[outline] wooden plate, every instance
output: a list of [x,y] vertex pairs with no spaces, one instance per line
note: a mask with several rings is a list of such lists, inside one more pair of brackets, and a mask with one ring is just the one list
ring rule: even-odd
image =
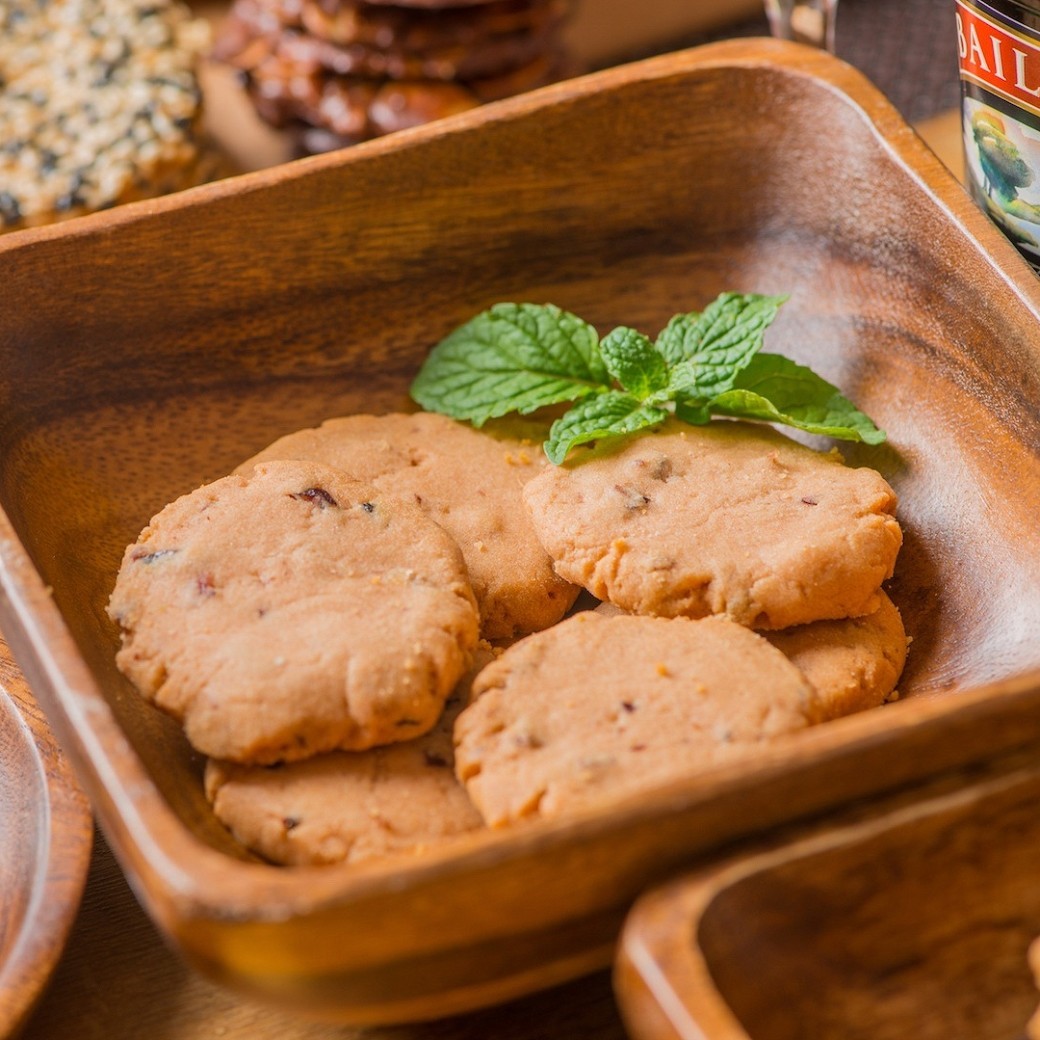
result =
[[57,963],[80,902],[89,863],[93,828],[89,807],[28,688],[9,655],[8,647],[0,642],[0,894],[0,1037],[12,1036],[23,1024]]
[[1040,887],[1036,883],[1036,863],[1040,853],[1040,749],[964,784],[767,852],[743,856],[669,885],[640,899],[625,926],[615,983],[632,1040],[894,1040],[1019,1040],[1039,1004],[1027,957],[1030,944],[1040,933]]
[[[1035,549],[1040,500],[1040,287],[1031,272],[881,95],[850,67],[826,55],[769,40],[722,44],[600,73],[357,147],[0,240],[0,621],[63,743],[75,758],[110,842],[148,910],[176,948],[213,977],[314,1014],[360,1022],[442,1015],[531,990],[608,963],[625,910],[641,891],[730,840],[1040,739],[1040,554]],[[123,548],[167,500],[223,473],[279,435],[338,414],[405,407],[408,382],[433,342],[496,299],[552,300],[606,329],[624,323],[656,332],[673,313],[699,307],[724,288],[791,293],[771,342],[833,380],[890,431],[886,448],[848,450],[850,461],[878,466],[899,491],[906,543],[892,591],[914,640],[901,703],[799,734],[749,761],[576,820],[473,835],[434,856],[355,867],[282,870],[246,858],[214,820],[201,793],[200,768],[176,725],[144,704],[114,669],[117,634],[104,612]]]

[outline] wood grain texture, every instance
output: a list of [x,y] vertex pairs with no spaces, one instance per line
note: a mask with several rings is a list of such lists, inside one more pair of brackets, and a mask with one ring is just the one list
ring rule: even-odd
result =
[[[109,841],[159,928],[202,971],[249,994],[353,1024],[441,1016],[549,986],[608,963],[625,910],[641,891],[729,841],[1040,739],[1040,558],[1035,551],[1035,518],[1040,512],[1040,360],[1035,337],[1040,292],[1029,270],[892,108],[854,70],[826,55],[767,40],[725,44],[599,73],[384,140],[0,240],[0,622],[89,789]],[[144,705],[113,667],[117,634],[103,612],[123,547],[167,500],[221,474],[281,434],[337,414],[399,408],[421,357],[450,328],[498,299],[553,300],[607,329],[623,322],[655,332],[674,312],[701,306],[724,288],[791,293],[771,343],[835,381],[891,433],[885,449],[848,448],[848,459],[877,466],[899,491],[906,544],[892,593],[915,639],[899,704],[803,733],[749,760],[579,820],[472,835],[434,855],[361,867],[282,870],[248,859],[215,822],[202,796],[199,766],[176,726]]]
[[625,1040],[626,1035],[614,1001],[609,974],[602,973],[491,1009],[413,1026],[361,1029],[311,1021],[235,994],[201,976],[165,945],[133,895],[103,838],[98,834],[82,908],[69,937],[66,951],[42,999],[18,1040],[166,1040],[490,1040]]
[[28,688],[0,640],[0,1038],[17,1032],[42,992],[59,957],[78,906],[87,871],[93,827],[88,804]]
[[737,857],[642,897],[626,924],[615,979],[630,1034],[637,1040],[789,1040],[805,1037],[850,1040],[1019,1040],[1038,1002],[1027,958],[1028,947],[1040,930],[1040,891],[1035,883],[1035,862],[1040,850],[1040,826],[1035,809],[1040,791],[1040,746],[953,787],[893,808],[875,807],[867,820],[829,828],[769,850]]

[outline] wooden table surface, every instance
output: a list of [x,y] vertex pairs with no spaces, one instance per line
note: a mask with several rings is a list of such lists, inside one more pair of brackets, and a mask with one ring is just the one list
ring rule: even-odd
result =
[[[102,836],[97,837],[84,899],[56,974],[24,1031],[24,1040],[201,1040],[215,1037],[230,1040],[339,1040],[364,1037],[370,1040],[463,1040],[533,1040],[537,1038],[620,1040],[626,1035],[615,1005],[608,973],[603,973],[509,1005],[467,1016],[420,1025],[362,1030],[303,1021],[227,992],[199,976],[167,948],[133,896]],[[279,161],[281,142],[270,135],[260,138],[245,133],[233,107],[224,117],[220,132],[245,167]],[[958,113],[951,111],[918,127],[923,137],[956,173],[961,169]]]

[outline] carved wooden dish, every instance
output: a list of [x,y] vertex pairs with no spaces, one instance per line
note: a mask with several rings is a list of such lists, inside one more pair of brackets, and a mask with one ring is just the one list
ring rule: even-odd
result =
[[[157,924],[191,961],[218,979],[319,1015],[360,1022],[438,1015],[506,998],[608,963],[625,910],[641,891],[720,844],[1040,737],[1040,556],[1035,547],[1040,508],[1040,290],[1028,269],[882,97],[852,69],[830,57],[773,41],[744,41],[673,55],[583,78],[370,144],[0,240],[0,622],[91,793],[107,837]],[[792,294],[771,334],[771,347],[812,364],[890,431],[883,450],[848,450],[850,460],[877,466],[899,491],[906,543],[892,592],[915,639],[899,703],[780,741],[749,763],[689,779],[657,794],[576,820],[473,835],[434,855],[357,867],[284,870],[248,859],[213,819],[203,798],[199,766],[175,724],[141,702],[113,666],[118,633],[103,613],[123,548],[166,501],[225,472],[279,435],[335,415],[400,408],[420,359],[445,332],[497,300],[554,301],[606,329],[622,322],[655,333],[674,312],[701,307],[723,289]]]
[[1017,765],[867,819],[756,855],[747,855],[655,891],[639,901],[626,925],[615,980],[633,1040],[905,1040],[1020,1040],[1039,1000],[1026,953],[1040,930],[1040,887],[1036,883],[1036,863],[1040,853],[1040,747]]
[[0,640],[0,1038],[14,1035],[26,1020],[57,963],[80,902],[90,858],[93,827],[88,803],[20,673],[13,663],[6,645]]

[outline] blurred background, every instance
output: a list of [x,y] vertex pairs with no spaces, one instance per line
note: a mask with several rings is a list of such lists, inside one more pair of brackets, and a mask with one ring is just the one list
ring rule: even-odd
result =
[[[960,100],[953,0],[839,0],[836,54],[865,73],[890,99],[909,122],[919,122],[956,107]],[[575,47],[597,66],[734,36],[768,35],[769,28],[759,0],[610,0],[581,0],[569,32]]]

